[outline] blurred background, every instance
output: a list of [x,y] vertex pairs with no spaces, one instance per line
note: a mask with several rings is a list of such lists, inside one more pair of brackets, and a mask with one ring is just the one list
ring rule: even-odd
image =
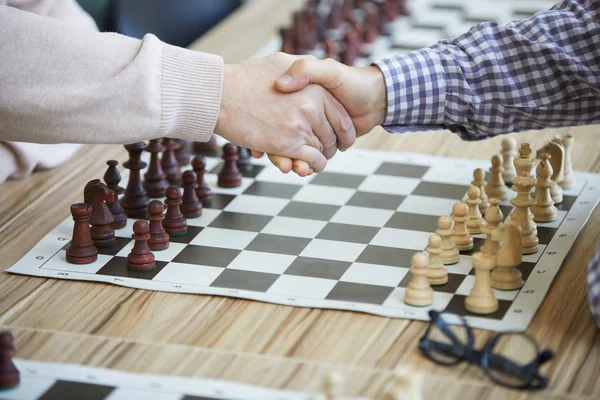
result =
[[79,4],[94,18],[101,31],[108,31],[121,33],[131,37],[142,38],[145,33],[153,33],[163,41],[170,44],[183,47],[187,46],[218,23],[245,2],[245,0],[90,0],[78,0]]

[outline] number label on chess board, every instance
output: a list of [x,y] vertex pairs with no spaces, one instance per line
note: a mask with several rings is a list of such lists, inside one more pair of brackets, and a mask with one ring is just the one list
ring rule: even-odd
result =
[[[600,175],[577,173],[577,186],[564,190],[564,202],[559,205],[556,222],[538,223],[539,250],[524,257],[519,268],[525,282],[521,290],[493,291],[499,302],[499,310],[486,316],[472,314],[464,309],[465,299],[474,283],[471,253],[461,254],[459,263],[447,266],[449,275],[447,284],[434,287],[433,305],[429,307],[408,306],[403,300],[405,289],[411,279],[411,257],[416,252],[424,250],[440,216],[449,215],[455,202],[464,199],[476,168],[488,169],[489,162],[478,160],[462,160],[413,154],[352,149],[334,156],[325,172],[305,178],[282,174],[265,159],[255,160],[238,188],[226,189],[216,186],[217,174],[222,165],[220,157],[207,157],[206,181],[213,191],[213,203],[197,218],[188,219],[188,233],[182,236],[173,236],[168,249],[155,252],[156,269],[144,272],[127,270],[127,256],[133,247],[131,219],[123,229],[116,230],[116,245],[100,249],[97,261],[90,264],[78,265],[67,263],[65,254],[73,228],[73,220],[68,218],[48,234],[8,271],[14,273],[54,278],[93,281],[149,290],[228,296],[294,306],[350,310],[397,318],[427,320],[429,308],[465,315],[473,327],[500,331],[525,330],[545,296],[564,259],[599,200]],[[484,235],[474,235],[474,251],[478,251],[484,242]],[[506,218],[511,208],[507,198],[500,206]],[[517,194],[510,190],[509,199]]]

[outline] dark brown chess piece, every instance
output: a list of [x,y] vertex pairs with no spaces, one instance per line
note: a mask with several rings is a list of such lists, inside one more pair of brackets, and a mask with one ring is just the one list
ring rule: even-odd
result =
[[110,202],[115,201],[116,194],[97,178],[87,183],[84,189],[84,202],[92,205],[92,211],[90,219],[91,229],[91,237],[95,246],[100,248],[109,247],[115,244],[116,240],[114,234],[114,229],[109,226],[114,222],[113,214],[109,209],[105,202]]
[[177,144],[176,139],[164,138],[163,140],[163,144],[166,149],[163,153],[161,161],[161,165],[163,169],[167,176],[167,179],[170,184],[177,185],[181,184],[181,170],[175,155],[175,152],[178,145]]
[[150,163],[147,171],[144,177],[144,187],[149,198],[159,198],[164,197],[166,189],[169,185],[166,179],[166,175],[163,170],[159,158],[159,153],[163,152],[165,148],[162,144],[162,139],[154,139],[150,141],[146,151],[151,153]]
[[180,205],[182,204],[181,193],[180,188],[176,186],[170,186],[167,190],[165,203],[167,206],[167,210],[165,218],[162,223],[165,230],[170,236],[181,236],[187,234],[187,222],[180,209]]
[[113,215],[114,221],[110,226],[114,229],[120,229],[125,227],[127,222],[127,217],[124,212],[124,210],[119,200],[119,196],[125,192],[125,189],[119,186],[121,180],[121,176],[117,168],[118,161],[114,160],[107,161],[108,168],[104,176],[104,180],[108,188],[115,193],[115,201],[107,202],[107,205]]
[[131,218],[144,218],[147,213],[147,208],[149,201],[147,194],[142,185],[140,171],[148,165],[141,160],[141,155],[147,146],[144,142],[139,142],[131,144],[124,145],[129,154],[129,160],[122,165],[130,170],[129,181],[123,197],[120,204],[124,207],[125,214]]
[[191,156],[190,145],[190,141],[182,139],[176,139],[177,144],[177,148],[175,152],[176,159],[180,167],[187,166],[190,162]]
[[206,183],[204,178],[206,171],[206,162],[204,156],[195,156],[192,162],[192,166],[197,177],[197,183],[196,194],[198,198],[202,203],[206,207],[211,205],[212,201],[212,192],[210,188]]
[[149,233],[149,225],[147,221],[143,220],[137,220],[133,226],[133,233],[132,237],[135,241],[134,246],[127,258],[128,262],[127,266],[129,270],[140,271],[152,271],[155,267],[155,258],[148,245],[148,241],[151,237]]
[[202,215],[202,205],[197,196],[195,191],[197,187],[197,177],[194,171],[188,170],[184,172],[182,177],[184,190],[182,198],[182,202],[180,209],[184,217],[189,218],[196,218]]
[[14,339],[12,335],[9,331],[4,331],[0,333],[0,390],[6,390],[16,388],[20,383],[20,374],[12,359],[15,351],[14,344]]
[[92,263],[97,260],[98,251],[92,240],[89,222],[92,214],[92,208],[91,204],[85,203],[72,204],[70,208],[74,223],[72,239],[66,251],[66,258],[69,263],[78,264],[87,264]]
[[253,170],[252,166],[248,149],[247,149],[243,147],[238,147],[238,157],[237,166],[241,173],[247,173]]
[[194,142],[193,147],[193,152],[208,156],[209,155],[213,156],[217,154],[219,149],[215,134],[213,134],[210,139],[206,142]]
[[237,146],[231,143],[228,143],[223,146],[223,153],[222,157],[225,162],[221,171],[218,176],[218,187],[231,188],[240,186],[242,182],[242,176],[236,164],[238,157]]
[[148,239],[148,245],[151,250],[155,251],[167,249],[170,244],[169,236],[166,232],[162,224],[162,222],[165,218],[164,212],[165,206],[160,200],[153,200],[149,203],[148,210],[148,214],[146,218],[149,222],[149,227],[150,239]]

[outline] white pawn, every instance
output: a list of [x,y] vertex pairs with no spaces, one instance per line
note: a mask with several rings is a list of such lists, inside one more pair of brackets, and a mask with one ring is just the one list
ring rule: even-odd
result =
[[453,207],[453,214],[451,218],[454,222],[454,232],[452,236],[453,241],[459,251],[466,252],[473,250],[473,239],[467,228],[466,223],[469,219],[467,215],[469,209],[467,204],[463,202],[456,202]]
[[459,252],[451,237],[454,233],[453,224],[451,217],[447,216],[441,216],[438,220],[438,229],[435,230],[435,233],[441,238],[442,242],[442,252],[440,256],[441,262],[445,265],[450,265],[455,264],[459,262]]
[[498,310],[498,301],[495,297],[492,288],[490,273],[495,266],[495,256],[477,251],[472,257],[472,263],[475,270],[475,283],[470,293],[465,300],[465,308],[472,313],[483,314],[489,314]]
[[501,173],[506,184],[511,184],[513,179],[517,176],[517,172],[514,166],[514,160],[517,155],[517,144],[516,140],[512,137],[507,137],[502,140],[502,149],[503,165],[504,171]]
[[477,234],[482,233],[482,228],[485,224],[485,221],[478,206],[481,204],[480,193],[480,189],[474,185],[469,188],[467,195],[468,197],[465,202],[467,203],[469,211],[467,215],[469,219],[466,223],[467,228],[470,234]]
[[492,166],[490,169],[491,175],[486,187],[486,191],[488,198],[497,198],[503,200],[507,197],[508,193],[508,189],[506,185],[502,176],[503,169],[502,164],[502,159],[500,155],[496,154],[491,159]]
[[413,278],[405,290],[405,295],[404,302],[413,306],[430,306],[433,302],[433,290],[427,278],[428,270],[428,254],[420,252],[414,254],[412,258],[412,266],[411,271]]
[[485,180],[485,173],[482,168],[478,168],[474,170],[473,177],[474,178],[471,184],[478,187],[480,191],[480,195],[481,203],[479,204],[479,208],[482,215],[485,215],[490,205],[485,187],[486,187],[487,183]]
[[429,245],[426,250],[429,255],[428,272],[427,276],[428,280],[431,285],[442,285],[448,283],[448,271],[442,263],[439,255],[442,253],[442,240],[438,234],[432,234],[429,238]]
[[567,189],[573,187],[576,183],[576,179],[573,171],[572,162],[571,152],[574,140],[573,136],[571,134],[567,134],[562,137],[561,141],[564,147],[564,164],[563,179],[559,183],[561,187]]

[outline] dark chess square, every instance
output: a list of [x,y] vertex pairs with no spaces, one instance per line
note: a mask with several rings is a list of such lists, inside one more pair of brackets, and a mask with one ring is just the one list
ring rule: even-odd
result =
[[310,184],[316,184],[325,186],[336,187],[342,187],[356,189],[363,182],[366,177],[365,176],[328,172],[322,172],[317,174]]
[[180,243],[187,244],[191,242],[203,229],[202,227],[190,226],[189,224],[187,227],[187,231],[184,235],[172,236],[170,235],[169,240],[170,238],[170,242],[175,243]]
[[229,212],[225,211],[219,215],[216,219],[211,222],[209,226],[215,228],[238,230],[244,231],[259,232],[268,224],[272,217],[268,216],[252,214]]
[[230,269],[225,269],[210,286],[215,287],[235,289],[263,292],[266,292],[277,279],[281,275],[260,272]]
[[221,267],[225,268],[238,256],[241,251],[233,249],[219,248],[205,246],[191,245],[187,245],[173,260],[173,262],[208,266]]
[[376,304],[383,304],[393,290],[395,288],[366,284],[360,284],[348,282],[338,282],[330,292],[326,298],[328,300],[348,301],[353,302]]
[[[467,296],[455,294],[444,311],[445,312],[452,313],[464,316],[484,317],[484,315],[480,314],[475,314],[470,312],[465,309],[465,300]],[[503,300],[498,300],[499,306],[497,311],[493,313],[485,315],[485,319],[486,318],[497,320],[502,320],[509,308],[513,301]]]
[[244,249],[247,250],[268,253],[284,254],[291,255],[299,255],[310,242],[310,239],[267,234],[260,234]]
[[339,206],[328,205],[293,201],[291,201],[279,214],[279,216],[293,217],[296,218],[329,221],[339,209]]
[[368,245],[359,256],[355,262],[378,265],[383,265],[395,267],[403,267],[410,268],[411,264],[411,259],[415,252],[415,250],[407,249],[403,249],[387,247],[371,245]]
[[295,185],[289,184],[266,182],[260,181],[256,181],[243,193],[249,195],[254,195],[258,196],[279,198],[290,199],[299,191],[302,186]]
[[132,271],[127,268],[127,257],[113,257],[110,261],[103,266],[96,274],[101,275],[122,277],[131,278],[151,280],[169,263],[155,260],[155,268],[150,271]]
[[102,400],[106,399],[115,388],[116,387],[87,383],[58,380],[37,400]]
[[461,199],[467,192],[470,186],[457,185],[432,182],[420,182],[419,184],[412,193],[412,195],[416,195],[439,198],[457,199]]
[[375,172],[374,174],[383,175],[387,175],[400,177],[417,178],[422,178],[424,174],[428,171],[429,167],[407,164],[384,162]]
[[399,195],[394,195],[357,191],[346,204],[352,206],[366,207],[390,210],[396,210],[404,200],[407,197]]
[[385,225],[385,227],[391,228],[425,232],[434,232],[437,228],[438,216],[400,212],[396,212]]
[[328,223],[319,233],[316,238],[319,239],[323,239],[347,242],[360,243],[368,244],[375,236],[380,229],[381,228],[368,227],[364,226],[335,223]]
[[339,280],[344,273],[348,270],[352,263],[348,262],[302,257],[297,257],[283,274],[291,275],[320,278],[326,279]]

